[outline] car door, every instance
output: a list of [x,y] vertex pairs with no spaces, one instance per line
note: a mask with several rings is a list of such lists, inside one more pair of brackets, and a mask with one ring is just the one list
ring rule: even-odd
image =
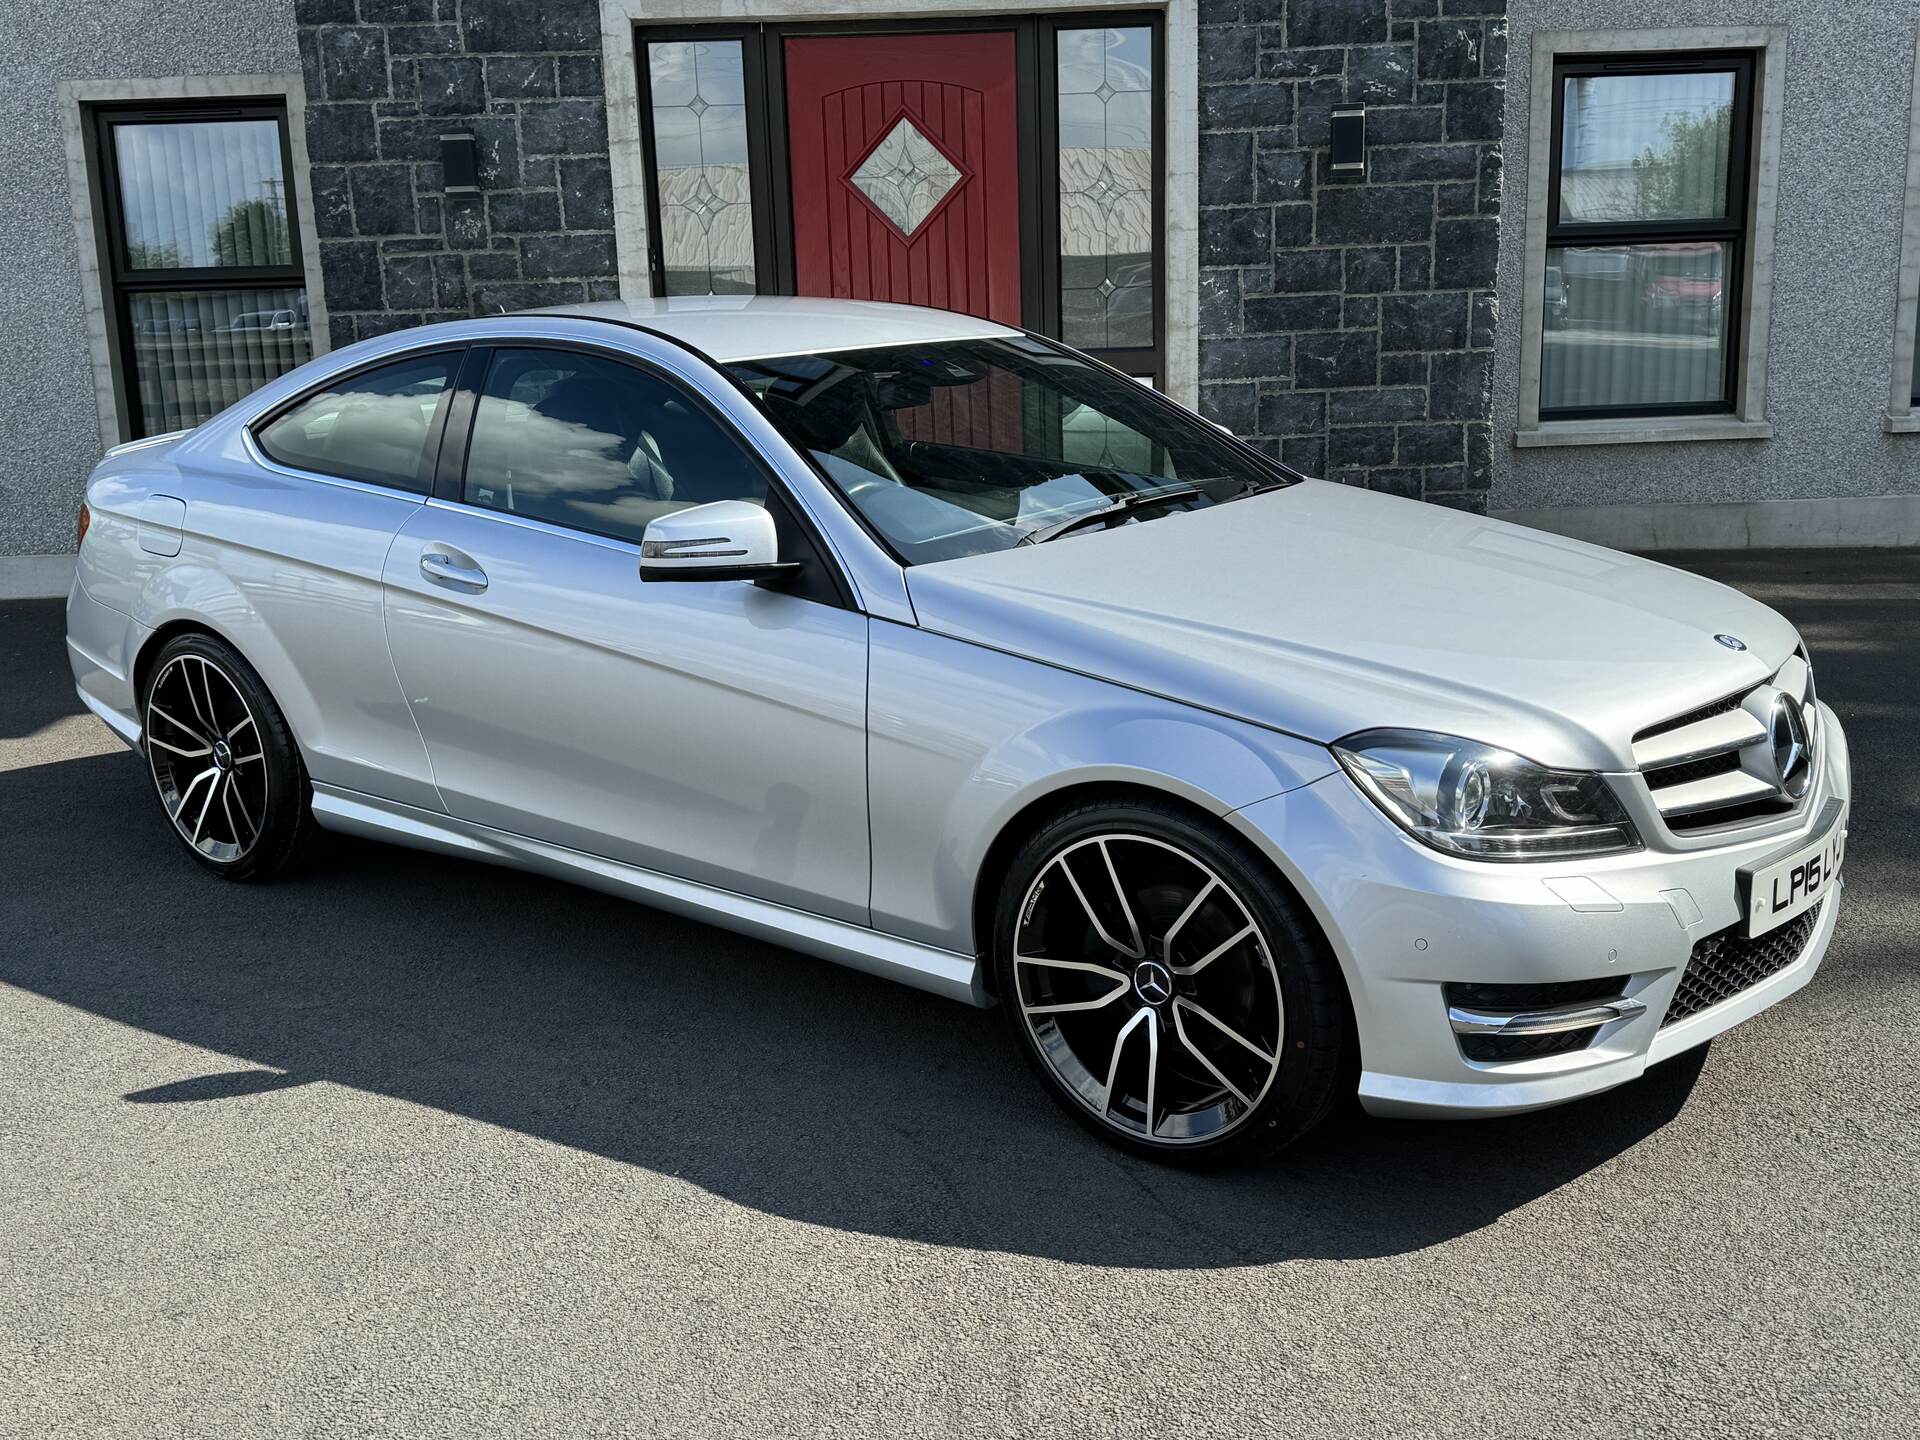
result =
[[[724,418],[678,381],[628,355],[519,342],[474,351],[462,376],[436,496],[400,530],[385,567],[386,618],[391,651],[449,813],[481,824],[862,924],[868,920],[869,876],[865,763],[866,617],[842,601],[835,580],[758,458]],[[801,579],[778,588],[749,581],[642,582],[639,539],[653,516],[723,498],[768,503],[782,527],[783,557],[804,560]]]
[[383,575],[386,556],[404,521],[423,506],[430,485],[464,347],[443,345],[380,358],[339,373],[263,416],[186,496],[190,523],[215,550],[217,566],[245,595],[246,611],[228,617],[230,635],[243,645],[296,726],[314,784],[372,793],[413,805],[437,805],[428,758],[395,678],[384,631]]

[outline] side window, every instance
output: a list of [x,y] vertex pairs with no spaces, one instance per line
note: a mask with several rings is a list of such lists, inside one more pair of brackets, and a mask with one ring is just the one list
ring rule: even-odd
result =
[[672,511],[727,498],[765,503],[765,478],[737,439],[702,408],[669,383],[632,365],[557,349],[496,349],[475,413],[462,494],[469,504],[637,542],[650,520]]
[[423,459],[437,409],[445,401],[458,353],[448,352],[409,359],[352,375],[309,397],[261,429],[255,438],[272,459],[287,466],[361,481],[424,492]]

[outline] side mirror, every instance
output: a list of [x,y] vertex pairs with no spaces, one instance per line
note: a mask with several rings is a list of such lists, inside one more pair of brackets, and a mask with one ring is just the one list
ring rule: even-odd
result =
[[643,581],[699,581],[779,579],[799,573],[798,563],[779,561],[776,531],[772,516],[764,506],[740,500],[723,500],[689,508],[656,518],[646,526],[641,547],[640,576]]

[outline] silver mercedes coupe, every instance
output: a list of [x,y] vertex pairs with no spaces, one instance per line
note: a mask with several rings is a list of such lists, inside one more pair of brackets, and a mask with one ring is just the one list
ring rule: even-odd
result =
[[1847,743],[1791,624],[1740,593],[1661,565],[1452,510],[1304,478],[1133,380],[1042,337],[955,314],[870,303],[732,298],[607,304],[430,326],[352,345],[291,372],[194,430],[119,446],[89,481],[67,636],[80,699],[143,757],[162,813],[193,860],[234,881],[285,874],[316,826],[573,879],[1003,1013],[1049,1094],[1094,1131],[1138,1152],[1192,1163],[1273,1152],[1353,1095],[1375,1114],[1492,1115],[1601,1092],[1767,1008],[1811,980],[1836,924],[1850,785]]

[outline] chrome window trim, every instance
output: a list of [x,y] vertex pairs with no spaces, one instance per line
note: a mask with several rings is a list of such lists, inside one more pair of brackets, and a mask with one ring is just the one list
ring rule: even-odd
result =
[[332,486],[385,497],[410,500],[416,503],[424,503],[430,496],[416,489],[382,485],[352,478],[287,466],[269,456],[259,445],[249,425],[240,428],[241,442],[249,460],[264,470],[286,478]]
[[507,524],[569,540],[575,540],[631,555],[638,559],[641,554],[641,544],[590,531],[582,530],[459,500],[451,500],[436,496],[425,497],[426,508],[480,516]]
[[266,468],[282,474],[362,488],[375,493],[407,495],[423,500],[431,493],[431,480],[426,490],[408,486],[392,486],[288,465],[269,455],[256,432],[327,391],[341,380],[444,351],[453,356],[445,393],[449,401],[456,390],[464,354],[473,341],[443,337],[430,341],[422,341],[362,362],[356,362],[331,368],[323,379],[251,413],[238,427],[249,455]]

